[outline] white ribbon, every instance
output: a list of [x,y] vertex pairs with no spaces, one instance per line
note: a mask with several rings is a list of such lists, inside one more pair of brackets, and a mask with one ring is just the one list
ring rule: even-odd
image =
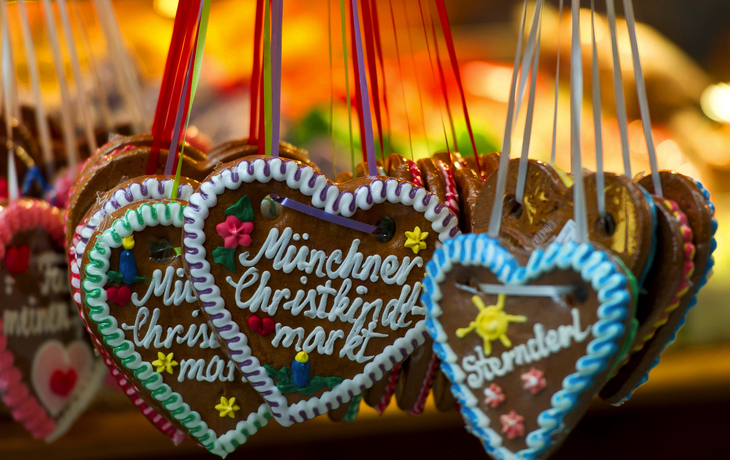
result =
[[563,11],[563,0],[559,0],[558,28],[557,29],[558,36],[557,45],[557,53],[556,66],[554,106],[552,137],[550,164],[555,166],[556,158],[556,147],[557,131],[558,109],[559,88],[560,72],[561,35],[560,29]]
[[616,20],[614,0],[606,0],[606,5],[611,39],[613,62],[613,76],[617,118],[619,129],[624,167],[624,176],[632,178],[631,167],[628,134],[628,128],[623,86],[621,66],[619,54],[616,26]]
[[518,286],[512,285],[488,284],[478,284],[478,290],[469,286],[457,283],[456,287],[460,289],[476,295],[482,294],[499,295],[501,294],[506,295],[526,297],[557,297],[572,294],[576,292],[579,286],[574,285],[522,285]]
[[2,70],[0,74],[2,82],[5,125],[7,142],[8,160],[8,196],[11,201],[18,199],[18,182],[17,171],[15,163],[15,158],[13,138],[12,121],[17,112],[17,107],[14,103],[16,89],[14,80],[15,76],[15,69],[7,18],[7,7],[5,1],[0,1],[0,26],[2,29]]
[[581,128],[583,89],[582,51],[580,39],[580,0],[572,0],[572,33],[571,56],[570,100],[571,114],[571,170],[574,181],[573,187],[574,195],[574,219],[576,223],[576,243],[583,243],[588,241],[587,223],[584,183],[581,160]]
[[603,163],[602,118],[602,109],[600,79],[595,29],[595,5],[594,0],[591,0],[591,20],[592,42],[592,81],[594,133],[595,139],[596,167],[596,181],[597,203],[598,212],[601,217],[605,217],[606,213],[605,192],[605,179]]

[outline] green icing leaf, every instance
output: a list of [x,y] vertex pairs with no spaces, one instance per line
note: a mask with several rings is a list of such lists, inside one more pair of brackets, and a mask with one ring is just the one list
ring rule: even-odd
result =
[[[108,280],[111,282],[125,284],[123,275],[119,271],[109,270],[107,273]],[[132,284],[148,280],[148,278],[139,275],[135,277],[135,278]]]
[[232,215],[239,219],[242,222],[249,222],[253,221],[254,217],[254,213],[252,205],[249,196],[245,195],[239,199],[237,203],[231,206],[224,211],[226,216]]
[[182,254],[181,247],[175,247],[171,248],[173,249],[176,255],[180,256]]
[[331,389],[340,384],[345,379],[335,376],[326,377],[316,376],[311,379],[308,386],[301,388],[297,387],[293,382],[290,368],[285,366],[279,371],[269,364],[265,364],[264,367],[270,377],[276,380],[276,385],[282,394],[294,393],[297,392],[303,395],[311,395],[319,391],[325,387]]
[[227,248],[219,246],[212,252],[214,262],[224,266],[231,271],[235,273],[235,249],[231,248]]
[[347,413],[343,420],[343,421],[348,422],[354,422],[359,412],[360,406],[361,401],[363,397],[363,393],[357,395],[350,401]]

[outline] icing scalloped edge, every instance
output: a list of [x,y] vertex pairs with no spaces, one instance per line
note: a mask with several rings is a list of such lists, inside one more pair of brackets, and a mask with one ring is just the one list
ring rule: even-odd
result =
[[111,249],[121,247],[122,239],[149,226],[161,225],[182,228],[184,206],[177,201],[141,204],[138,208],[129,209],[124,216],[114,221],[110,228],[97,237],[96,243],[89,253],[89,263],[84,268],[86,276],[82,284],[85,302],[90,310],[89,319],[97,325],[97,329],[113,352],[126,368],[133,372],[135,377],[170,414],[186,428],[191,436],[212,453],[224,457],[242,444],[261,427],[267,424],[271,415],[267,405],[262,403],[257,412],[252,412],[247,419],[238,422],[235,429],[219,436],[202,420],[199,414],[183,401],[181,396],[164,383],[161,374],[155,372],[151,364],[143,361],[132,342],[124,338],[124,334],[118,326],[117,320],[109,314],[109,307],[104,287],[108,279],[107,274]]
[[458,220],[448,208],[440,203],[436,196],[411,183],[392,178],[375,180],[357,188],[355,192],[341,191],[323,175],[315,172],[312,168],[292,160],[268,157],[251,160],[243,159],[209,176],[192,197],[184,212],[183,246],[191,280],[209,319],[229,351],[229,356],[270,405],[274,418],[284,426],[314,418],[345,403],[371,386],[396,364],[410,355],[415,347],[422,344],[427,336],[425,318],[417,322],[406,334],[387,347],[364,367],[363,372],[316,397],[290,405],[248,347],[248,339],[232,319],[213,277],[203,244],[206,240],[204,225],[210,208],[217,204],[217,196],[228,190],[238,189],[242,184],[257,181],[264,183],[274,180],[285,183],[291,188],[311,197],[313,206],[332,214],[350,217],[359,209],[367,210],[375,203],[392,202],[412,207],[428,220],[442,243],[459,233]]
[[[619,271],[606,253],[595,249],[589,244],[566,243],[562,245],[553,243],[544,250],[534,250],[526,266],[520,267],[515,259],[496,240],[484,234],[469,234],[459,236],[445,243],[428,263],[421,302],[429,310],[428,329],[434,341],[434,351],[442,361],[441,369],[452,383],[451,390],[459,402],[468,431],[481,439],[488,453],[496,459],[534,459],[551,446],[553,434],[561,428],[565,415],[571,411],[580,395],[593,384],[593,377],[607,369],[611,358],[620,350],[618,342],[625,334],[625,320],[629,313],[630,296],[626,276]],[[576,372],[563,378],[562,389],[551,396],[551,407],[538,415],[537,421],[540,428],[527,434],[526,441],[528,447],[515,454],[502,446],[502,437],[490,426],[491,420],[478,406],[472,391],[465,383],[466,375],[458,363],[458,358],[448,344],[446,333],[438,320],[443,314],[439,301],[443,298],[439,285],[457,262],[462,265],[487,267],[505,284],[522,285],[556,268],[577,270],[584,281],[589,282],[602,302],[597,310],[598,321],[591,328],[593,339],[586,345],[586,354],[576,362]]]
[[718,223],[714,216],[715,212],[715,207],[711,199],[709,191],[697,180],[691,178],[695,183],[706,200],[711,216],[711,232],[710,253],[704,271],[692,298],[689,303],[687,308],[672,334],[663,347],[661,351],[654,360],[647,371],[637,384],[626,397],[613,406],[620,406],[631,398],[636,390],[647,382],[649,378],[649,374],[660,362],[662,354],[670,344],[674,342],[680,329],[685,325],[687,313],[697,304],[697,296],[700,291],[708,281],[715,263],[713,254],[718,245],[715,236],[718,227]]
[[[33,436],[51,442],[65,433],[90,403],[105,375],[105,367],[99,362],[95,363],[85,385],[77,387],[58,421],[54,421],[35,397],[31,395],[27,385],[23,383],[20,371],[13,366],[14,356],[7,348],[7,339],[2,333],[2,324],[0,320],[0,385],[3,401],[11,411],[13,418],[23,424]],[[0,259],[4,258],[7,244],[11,242],[14,235],[20,232],[40,228],[44,229],[59,246],[63,247],[64,235],[62,217],[59,209],[52,206],[44,201],[24,198],[11,202],[0,210]]]

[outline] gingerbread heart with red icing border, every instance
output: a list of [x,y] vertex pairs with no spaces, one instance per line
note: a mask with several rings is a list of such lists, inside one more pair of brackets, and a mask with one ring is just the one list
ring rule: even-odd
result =
[[429,310],[428,329],[434,340],[434,350],[442,361],[441,368],[452,382],[451,391],[458,400],[468,429],[483,442],[487,452],[496,459],[545,459],[554,451],[577,423],[631,341],[629,325],[632,319],[635,290],[630,288],[630,281],[609,253],[586,243],[552,243],[547,248],[528,251],[516,249],[485,234],[468,234],[448,240],[427,265],[422,302]]
[[[345,404],[368,388],[425,341],[425,310],[417,305],[426,261],[439,244],[458,233],[456,217],[435,196],[410,183],[392,178],[360,178],[337,185],[298,161],[266,157],[250,157],[224,166],[203,182],[185,210],[184,253],[189,272],[202,306],[231,357],[266,400],[279,424],[287,425],[308,420]],[[255,211],[271,193],[285,198],[304,212],[284,206],[277,217]],[[246,322],[252,314],[276,320],[276,331],[266,337],[254,332]],[[343,216],[350,225],[369,225],[384,230],[373,233],[357,231],[331,221]],[[254,212],[246,211],[252,203]]]
[[106,374],[106,368],[100,359],[95,358],[69,294],[63,248],[63,228],[60,211],[43,201],[31,199],[19,199],[0,207],[0,257],[3,261],[0,273],[2,284],[0,291],[0,396],[16,420],[22,423],[33,436],[51,442],[65,433],[91,402]]

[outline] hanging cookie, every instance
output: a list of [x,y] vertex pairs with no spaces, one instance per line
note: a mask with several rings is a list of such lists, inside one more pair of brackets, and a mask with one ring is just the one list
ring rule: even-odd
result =
[[[308,167],[290,159],[252,157],[233,163],[212,174],[192,197],[185,213],[184,252],[190,275],[202,305],[234,361],[272,407],[273,416],[283,425],[304,421],[343,405],[372,385],[425,340],[425,311],[418,306],[425,261],[440,243],[459,232],[454,215],[423,189],[393,178],[383,179],[361,178],[335,185]],[[275,197],[283,206],[278,217],[262,216],[256,209],[268,197]],[[294,380],[295,359],[302,350],[308,355],[308,373],[302,381]],[[274,323],[265,333],[248,323],[256,318]]]
[[100,360],[95,358],[69,294],[63,248],[63,228],[59,210],[42,201],[30,199],[20,199],[0,207],[0,251],[2,288],[0,292],[0,352],[2,356],[0,368],[0,394],[5,405],[11,410],[13,417],[37,438],[53,441],[66,432],[91,401],[106,374],[106,368]]
[[201,313],[191,283],[186,277],[180,247],[184,201],[148,200],[130,204],[110,213],[92,234],[80,265],[82,297],[91,328],[97,340],[128,380],[134,383],[142,397],[151,403],[155,410],[182,431],[214,454],[224,457],[245,441],[271,418],[268,406],[253,388],[243,380],[234,363],[226,358],[215,335]]

